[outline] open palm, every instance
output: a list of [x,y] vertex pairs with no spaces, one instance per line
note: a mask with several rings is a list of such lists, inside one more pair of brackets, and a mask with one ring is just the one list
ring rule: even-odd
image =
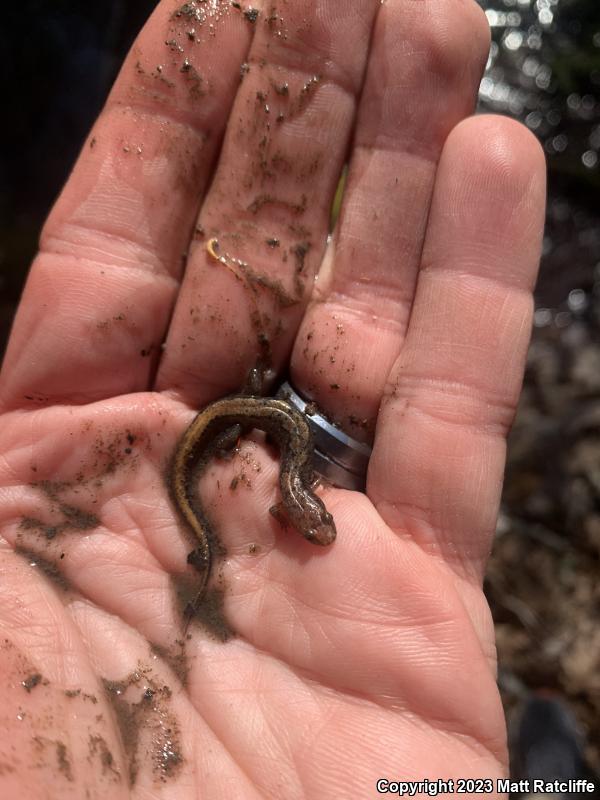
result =
[[[506,770],[505,727],[496,687],[493,630],[481,586],[500,496],[506,435],[517,402],[530,327],[531,291],[540,250],[545,171],[538,146],[525,130],[503,118],[469,117],[489,42],[484,16],[470,1],[299,0],[277,4],[163,0],[141,33],[44,231],[7,351],[1,386],[2,575],[0,608],[4,739],[0,745],[0,795],[9,798],[365,798],[378,796],[377,780],[501,777]],[[327,487],[320,491],[337,524],[338,538],[329,548],[317,548],[267,514],[277,495],[277,456],[259,439],[247,441],[231,461],[213,465],[202,491],[225,548],[198,616],[186,631],[183,610],[199,579],[185,557],[194,544],[169,499],[166,476],[175,444],[197,408],[240,387],[257,359],[278,375],[288,367],[294,384],[356,438],[375,438],[366,495]],[[331,200],[344,162],[350,168],[334,243],[325,253]],[[206,253],[210,237],[216,237],[230,269]]]

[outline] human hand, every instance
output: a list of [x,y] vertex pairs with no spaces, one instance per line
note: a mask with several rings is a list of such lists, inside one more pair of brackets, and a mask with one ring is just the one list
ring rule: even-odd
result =
[[[9,344],[1,382],[2,596],[4,742],[0,748],[2,797],[171,797],[300,798],[377,797],[376,779],[496,778],[506,771],[505,726],[495,682],[494,632],[481,586],[500,496],[506,437],[520,390],[543,222],[544,163],[538,144],[522,127],[499,117],[469,117],[489,44],[485,18],[473,3],[355,0],[263,4],[257,17],[243,4],[161,2],[131,52],[44,231]],[[198,578],[185,561],[191,544],[166,495],[165,472],[178,438],[198,407],[239,387],[258,357],[279,373],[289,361],[293,383],[357,438],[375,436],[366,495],[327,487],[322,493],[339,535],[332,547],[317,549],[291,530],[282,531],[266,511],[276,497],[277,460],[257,444],[208,478],[208,507],[229,553],[212,576],[225,604],[184,633],[181,608]],[[322,266],[332,197],[344,161],[351,164],[335,241]],[[232,269],[209,257],[205,242],[215,236]]]

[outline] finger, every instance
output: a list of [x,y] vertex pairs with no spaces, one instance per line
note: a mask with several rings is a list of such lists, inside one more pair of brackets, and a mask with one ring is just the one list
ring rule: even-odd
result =
[[247,50],[254,27],[227,2],[182,5],[174,0],[166,0],[159,5],[132,48],[104,108],[87,141],[72,174],[42,233],[40,252],[32,268],[8,349],[1,398],[5,405],[30,401],[46,403],[57,401],[81,402],[148,387],[170,315],[187,246],[239,81],[239,69]]
[[440,163],[415,301],[405,344],[391,374],[379,417],[375,445],[369,473],[369,493],[385,520],[396,530],[417,540],[425,548],[440,555],[455,569],[479,580],[495,527],[505,459],[505,440],[518,400],[531,325],[532,291],[540,255],[545,189],[544,158],[536,141],[522,126],[501,117],[475,117],[459,125],[448,138]]
[[294,382],[302,393],[314,399],[336,417],[337,422],[358,438],[371,437],[385,382],[400,349],[409,318],[433,188],[436,166],[444,141],[455,124],[472,111],[489,44],[489,29],[481,9],[474,4],[445,1],[433,4],[405,2],[383,4],[374,31],[371,57],[363,94],[342,211],[338,225],[331,269],[327,277],[320,274],[317,297],[310,307],[298,337],[292,363]]
[[286,5],[284,17],[273,10],[265,19],[259,17],[245,75],[232,112],[216,176],[201,212],[200,225],[208,240],[215,236],[223,262],[207,257],[206,243],[197,243],[191,251],[183,287],[175,310],[157,382],[158,389],[170,388],[199,403],[242,385],[250,367],[258,364],[276,372],[287,358],[325,246],[332,199],[346,153],[367,56],[372,22],[380,6],[378,0],[354,0],[341,4],[335,0],[317,4],[304,0]]

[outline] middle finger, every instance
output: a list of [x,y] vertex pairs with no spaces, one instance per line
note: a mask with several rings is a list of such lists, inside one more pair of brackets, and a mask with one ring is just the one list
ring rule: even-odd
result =
[[[247,64],[242,65],[242,82],[229,119],[228,128],[214,180],[199,217],[199,237],[192,244],[182,289],[176,306],[158,379],[158,388],[171,387],[188,399],[203,403],[242,385],[250,367],[259,361],[277,371],[288,356],[325,245],[331,201],[346,153],[364,71],[372,25],[380,0],[319,0],[294,0],[280,17],[273,4],[265,3],[254,21],[255,33]],[[207,254],[207,243],[215,238],[222,263]]]

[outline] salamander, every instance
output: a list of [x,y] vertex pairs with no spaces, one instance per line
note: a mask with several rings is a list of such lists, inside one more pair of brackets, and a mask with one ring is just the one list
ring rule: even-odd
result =
[[196,487],[199,478],[215,454],[234,445],[243,433],[256,428],[266,433],[278,445],[280,452],[279,486],[285,514],[293,526],[311,543],[324,546],[331,544],[337,535],[333,518],[320,498],[313,492],[314,476],[312,465],[313,441],[311,430],[304,415],[283,400],[245,395],[236,395],[212,403],[198,414],[183,435],[175,451],[170,480],[172,496],[183,518],[198,539],[199,547],[187,559],[203,572],[196,603],[200,600],[205,591],[210,575],[212,556],[211,544],[215,539],[210,523],[197,497]]

